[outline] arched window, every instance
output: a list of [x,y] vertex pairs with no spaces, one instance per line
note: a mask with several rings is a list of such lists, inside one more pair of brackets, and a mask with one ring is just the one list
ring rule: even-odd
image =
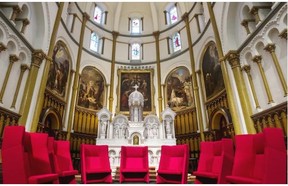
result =
[[128,28],[128,32],[129,30],[131,34],[140,34],[141,32],[142,30],[143,32],[143,18],[138,18],[140,17],[130,18],[129,16]]
[[181,50],[181,40],[179,32],[176,32],[172,37],[172,46],[173,52],[177,52],[177,51]]
[[170,8],[168,13],[169,17],[169,20],[170,24],[173,24],[178,21],[177,7],[175,6],[174,6]]
[[94,17],[93,18],[95,22],[99,24],[103,24],[103,12],[101,8],[97,6],[96,5],[94,12]]
[[140,50],[141,46],[140,48],[141,45],[138,43],[133,43],[131,46],[131,60],[140,60],[141,53]]
[[95,52],[99,52],[99,40],[100,40],[98,35],[94,32],[91,33],[90,45],[90,49]]
[[136,34],[140,33],[140,19],[138,18],[133,18],[131,21],[131,32],[132,34]]

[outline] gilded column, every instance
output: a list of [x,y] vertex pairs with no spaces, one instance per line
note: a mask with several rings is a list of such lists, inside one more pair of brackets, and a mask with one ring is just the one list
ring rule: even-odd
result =
[[239,117],[237,113],[236,104],[233,97],[233,93],[232,88],[230,83],[227,69],[222,48],[219,32],[217,26],[217,25],[212,7],[210,2],[207,2],[208,9],[212,26],[213,28],[216,44],[217,49],[220,63],[221,65],[221,69],[223,77],[225,87],[227,94],[228,103],[229,110],[231,114],[233,124],[234,128],[236,134],[241,134],[240,124]]
[[29,67],[25,64],[22,64],[21,66],[21,70],[20,75],[18,79],[17,85],[14,95],[12,103],[11,108],[15,108],[15,106],[17,99],[21,83],[24,73]]
[[250,65],[244,65],[242,69],[246,72],[248,77],[249,83],[251,88],[255,103],[256,107],[256,108],[260,108],[259,102],[257,96],[255,89],[255,88],[252,78],[250,71],[251,69]]
[[204,141],[203,125],[202,110],[200,102],[199,87],[197,81],[197,79],[195,67],[194,53],[192,44],[192,40],[190,28],[189,21],[189,14],[187,13],[185,13],[182,18],[185,22],[185,25],[187,34],[189,49],[189,53],[191,66],[192,72],[192,79],[194,95],[194,101],[196,108],[198,123],[200,127],[200,136],[202,141]]
[[258,55],[254,56],[252,60],[253,60],[253,62],[257,63],[259,69],[264,85],[268,99],[268,104],[272,103],[274,102],[272,96],[268,83],[266,76],[264,72],[264,70],[261,64],[262,57]]
[[116,47],[116,40],[118,36],[119,33],[114,31],[112,32],[113,38],[112,52],[111,67],[111,72],[110,87],[109,104],[109,110],[112,111],[113,103],[114,97],[113,99],[114,87],[114,81],[115,67],[115,63]]
[[4,94],[8,81],[11,71],[12,67],[14,63],[15,62],[19,60],[19,59],[16,55],[12,54],[14,55],[10,55],[9,58],[9,64],[5,77],[1,90],[0,95],[0,103],[4,103],[2,101]]
[[[32,60],[29,74],[26,82],[25,89],[23,95],[19,113],[21,114],[21,116],[18,123],[21,125],[25,126],[27,121],[28,114],[30,109],[32,99],[36,81],[39,69],[45,56],[44,52],[41,50],[34,50],[32,54]],[[32,132],[35,132],[37,128],[37,124],[36,127],[34,131]]]
[[276,48],[275,44],[268,44],[264,49],[270,53],[271,55],[275,66],[281,83],[284,93],[285,98],[286,97],[288,93],[287,90],[287,84],[286,82],[282,71],[277,57],[275,53],[275,48]]
[[7,48],[1,41],[0,44],[0,52],[5,51]]
[[256,132],[255,130],[253,121],[251,117],[249,117],[253,114],[252,111],[250,100],[248,96],[248,95],[247,91],[241,71],[239,55],[237,51],[229,51],[228,54],[226,54],[225,58],[228,60],[231,66],[235,80],[236,85],[239,96],[245,123],[246,125],[247,130],[249,134],[255,134]]
[[243,25],[246,31],[247,35],[251,33],[249,29],[248,22],[247,20],[243,20],[241,23],[242,27]]
[[76,99],[79,81],[79,73],[81,60],[83,45],[83,41],[85,30],[87,20],[90,18],[88,14],[84,12],[82,16],[82,22],[79,40],[79,44],[77,57],[76,66],[73,84],[72,91],[71,101],[69,111],[68,123],[67,132],[67,140],[71,139],[70,138],[71,131],[74,115],[75,107],[76,103]]
[[61,17],[64,5],[64,2],[60,2],[62,3],[59,3],[59,6],[54,24],[54,25],[51,36],[50,43],[47,56],[46,55],[46,60],[43,72],[40,86],[39,91],[37,98],[35,107],[35,111],[32,122],[31,128],[31,132],[35,132],[36,131],[40,115],[40,113],[41,113],[44,101],[44,95],[46,87],[47,81],[51,63],[52,61],[52,57],[55,43],[59,25],[61,20]]
[[158,101],[159,111],[159,115],[162,111],[162,99],[163,101],[162,97],[161,84],[161,75],[160,58],[160,53],[159,38],[160,32],[158,31],[156,32],[153,33],[153,34],[155,38],[156,52],[157,71],[157,76],[158,92]]

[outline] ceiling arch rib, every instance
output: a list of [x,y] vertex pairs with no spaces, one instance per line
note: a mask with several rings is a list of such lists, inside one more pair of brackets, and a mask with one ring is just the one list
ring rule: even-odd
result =
[[157,16],[158,18],[157,10],[155,6],[155,3],[154,2],[150,2],[151,14],[152,15],[153,27],[154,32],[157,31],[159,31],[158,24],[159,26],[158,21]]
[[114,20],[115,20],[114,23],[114,31],[119,31],[119,27],[121,12],[122,6],[122,2],[118,2],[115,15]]

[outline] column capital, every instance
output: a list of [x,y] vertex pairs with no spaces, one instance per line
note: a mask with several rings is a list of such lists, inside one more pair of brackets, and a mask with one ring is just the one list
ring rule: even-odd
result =
[[249,65],[245,65],[241,68],[248,74],[249,74],[251,69],[251,66]]
[[274,43],[270,43],[266,45],[264,49],[265,50],[271,53],[275,52],[275,49],[276,47]]
[[5,51],[7,48],[1,41],[0,44],[0,52]]
[[283,38],[287,40],[287,28],[283,30],[279,35],[280,38]]
[[19,59],[15,54],[11,54],[9,57],[9,61],[12,63],[13,63],[19,60]]
[[159,31],[155,31],[154,33],[153,31],[153,35],[157,41],[158,39],[159,41],[160,32]]
[[242,19],[241,25],[245,27],[248,26],[248,21],[244,19],[243,21]]
[[230,50],[225,56],[225,58],[229,61],[229,65],[230,64],[232,68],[239,67],[240,67],[240,61],[238,52],[235,50]]
[[262,57],[261,55],[255,55],[252,59],[252,61],[257,63],[261,63]]
[[258,7],[253,6],[250,11],[250,13],[254,15],[258,14]]
[[17,14],[21,13],[22,11],[19,6],[13,6],[13,11]]
[[23,25],[27,26],[28,24],[29,26],[30,22],[27,18],[23,20]]
[[45,54],[42,50],[34,50],[32,54],[32,65],[33,65],[39,68],[42,62],[46,55]]
[[82,16],[83,18],[83,20],[81,21],[85,22],[90,19],[89,13],[88,15],[86,12],[83,12]]
[[186,11],[182,16],[182,19],[186,22],[187,21],[188,22],[189,15]]
[[120,32],[114,31],[112,31],[113,40],[114,40],[118,37],[119,33]]
[[20,67],[22,72],[24,72],[28,69],[29,69],[28,65],[26,64],[21,64],[21,66]]

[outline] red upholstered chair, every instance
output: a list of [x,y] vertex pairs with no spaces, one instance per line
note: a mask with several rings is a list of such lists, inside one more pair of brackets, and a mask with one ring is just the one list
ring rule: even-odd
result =
[[30,176],[28,180],[28,183],[34,183],[38,184],[45,183],[59,183],[58,176],[57,174],[52,173],[48,151],[48,134],[40,133],[25,133],[25,139],[24,143],[26,151],[28,155],[28,157],[29,165],[28,165]]
[[223,139],[219,141],[207,142],[201,142],[200,147],[200,158],[197,171],[193,172],[193,175],[195,175],[197,180],[196,183],[208,183],[212,184],[214,183],[223,184],[228,183],[226,180],[226,176],[231,174],[233,165],[234,155],[234,150],[233,143],[232,139],[224,139],[223,137]]
[[283,130],[276,128],[265,128],[263,132],[258,134],[252,135],[238,135],[235,137],[236,141],[236,150],[233,168],[232,175],[226,177],[230,183],[249,184],[285,184],[287,181],[287,171],[286,173],[287,157],[286,148],[284,143],[284,139]]
[[43,134],[31,133],[26,133],[24,126],[7,126],[4,131],[2,147],[2,157],[3,179],[3,184],[24,184],[35,183],[39,184],[44,183],[59,183],[58,179],[58,175],[51,173],[50,163],[49,160],[47,146],[47,141],[48,135]]
[[49,137],[48,140],[48,147],[50,158],[51,166],[53,173],[57,173],[59,176],[59,180],[61,184],[76,184],[75,175],[78,174],[78,171],[73,169],[73,167],[70,152],[70,142],[68,141],[54,141],[54,137]]
[[169,146],[163,145],[161,148],[161,155],[160,160],[159,167],[157,171],[157,178],[156,182],[159,183],[171,183],[186,184],[187,182],[188,167],[189,155],[189,149],[187,144],[183,144],[185,145],[181,145]]
[[141,181],[148,183],[149,183],[149,175],[148,154],[148,147],[146,146],[140,146],[136,147],[132,146],[122,146],[121,149],[120,171],[120,183],[128,181],[136,182]]
[[106,145],[93,145],[81,144],[80,154],[81,156],[81,175],[82,183],[86,184],[87,183],[112,183],[112,180],[111,171],[108,153],[108,146]]

